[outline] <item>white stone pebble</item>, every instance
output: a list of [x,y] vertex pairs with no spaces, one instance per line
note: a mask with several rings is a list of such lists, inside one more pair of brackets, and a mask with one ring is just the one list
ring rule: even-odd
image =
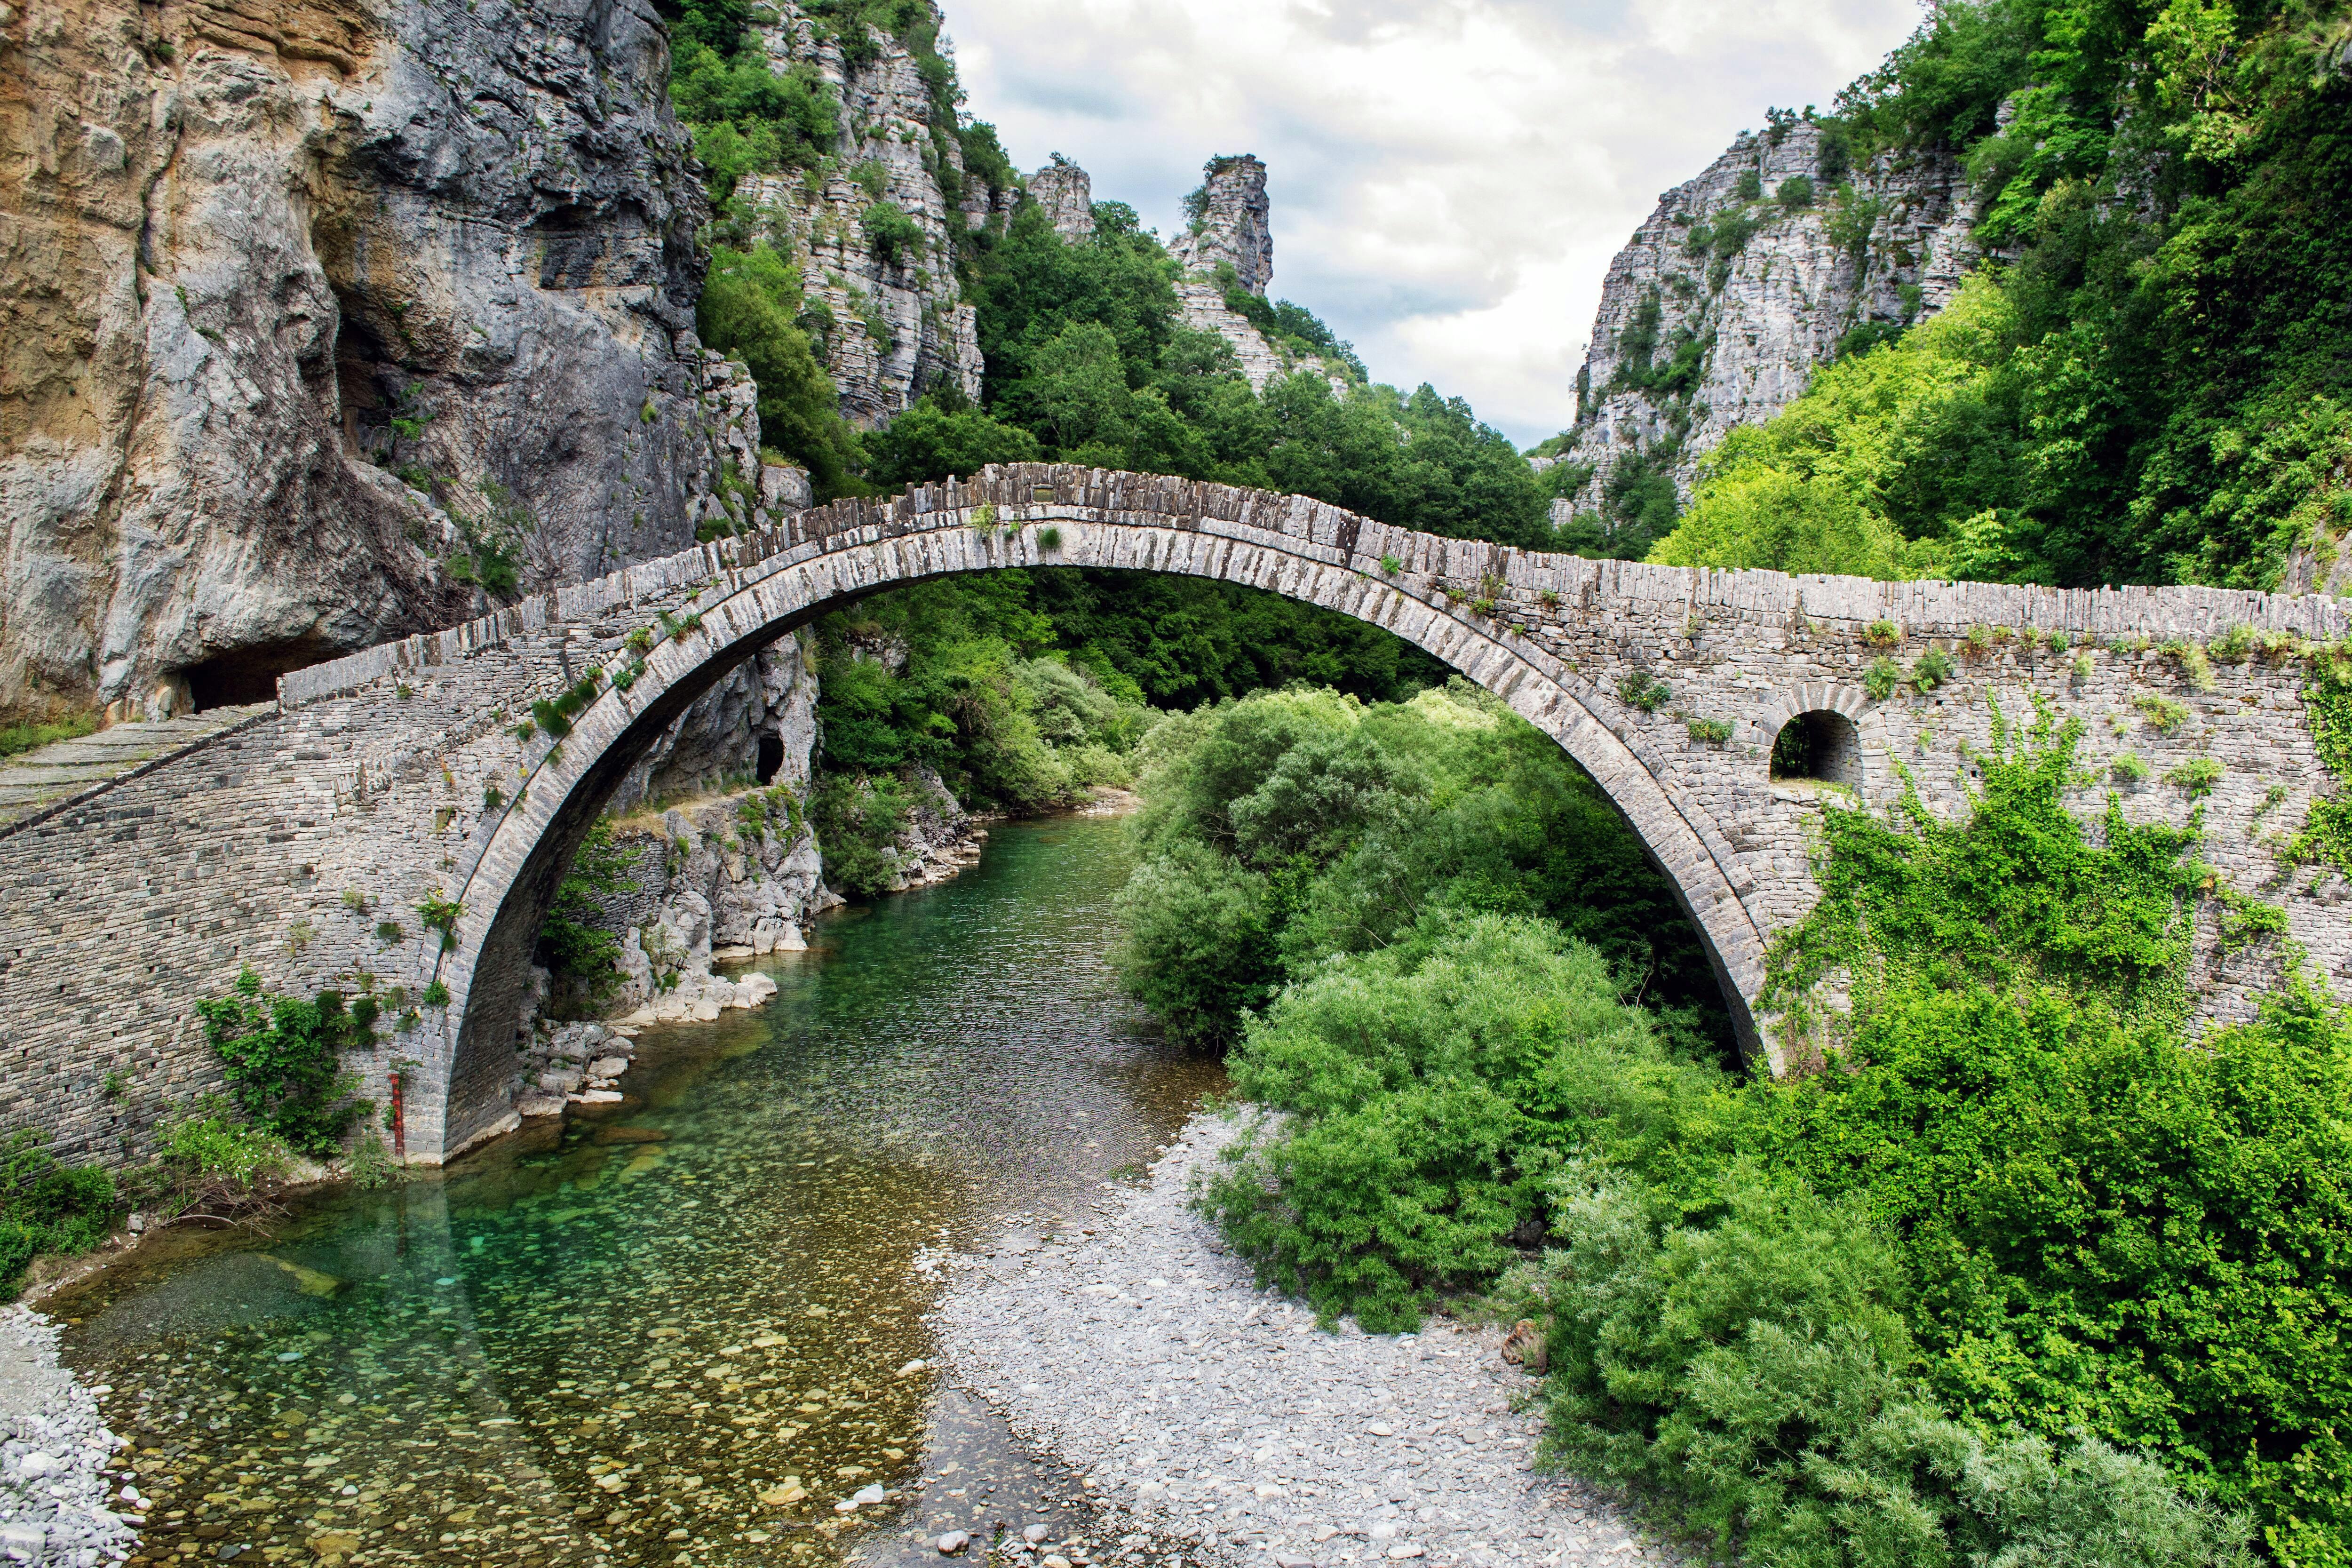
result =
[[84,1387],[58,1359],[56,1325],[21,1306],[0,1307],[0,1560],[64,1568],[89,1568],[120,1560],[136,1539],[127,1514],[139,1507],[135,1487],[122,1490],[119,1512],[110,1506],[109,1468],[119,1444],[101,1422],[92,1390]]
[[1535,1384],[1499,1358],[1500,1332],[1433,1320],[1419,1335],[1368,1336],[1350,1321],[1327,1334],[1306,1306],[1255,1287],[1251,1272],[1187,1205],[1194,1173],[1208,1167],[1239,1128],[1233,1118],[1196,1117],[1152,1169],[1148,1187],[1120,1195],[1045,1246],[1024,1234],[961,1258],[934,1320],[954,1371],[1043,1450],[1087,1473],[1088,1483],[1153,1529],[1216,1556],[1299,1568],[1423,1559],[1432,1565],[1609,1565],[1673,1556],[1635,1531],[1620,1509],[1571,1480],[1531,1469],[1541,1424],[1528,1405]]

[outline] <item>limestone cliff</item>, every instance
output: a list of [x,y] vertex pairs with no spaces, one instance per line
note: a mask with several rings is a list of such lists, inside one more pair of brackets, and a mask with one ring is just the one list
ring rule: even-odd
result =
[[706,201],[665,94],[668,45],[648,0],[8,0],[0,12],[0,708],[110,704],[118,715],[267,698],[278,672],[409,630],[448,625],[499,597],[682,548],[757,455],[751,385],[700,348],[692,330]]
[[1204,169],[1204,183],[1187,201],[1189,226],[1171,239],[1168,248],[1181,270],[1177,288],[1184,320],[1193,328],[1216,333],[1227,340],[1254,391],[1261,392],[1276,377],[1303,370],[1324,375],[1340,388],[1349,380],[1344,368],[1272,340],[1227,300],[1228,288],[1263,300],[1274,269],[1266,165],[1254,155],[1213,158]]
[[1945,304],[1973,261],[1965,176],[1955,163],[1883,156],[1864,170],[1843,167],[1842,146],[1811,123],[1795,120],[1739,139],[1700,176],[1668,192],[1611,264],[1578,385],[1576,419],[1559,461],[1589,466],[1590,475],[1563,510],[1593,511],[1616,521],[1631,480],[1644,473],[1665,474],[1686,500],[1699,458],[1735,426],[1768,419],[1802,392],[1811,374],[1856,332],[1889,331]]
[[[976,402],[982,371],[974,310],[956,283],[956,234],[1009,212],[1020,194],[966,175],[952,102],[932,93],[906,45],[874,28],[853,52],[791,0],[779,0],[755,15],[773,17],[756,26],[773,70],[810,66],[840,94],[843,134],[838,153],[817,169],[748,180],[737,197],[764,237],[800,265],[845,416],[860,427],[878,427],[931,389],[953,386]],[[911,237],[894,233],[886,206],[913,222]]]
[[1027,182],[1029,195],[1038,204],[1064,241],[1076,242],[1090,237],[1097,230],[1092,212],[1091,179],[1087,171],[1056,153],[1049,163],[1031,175]]

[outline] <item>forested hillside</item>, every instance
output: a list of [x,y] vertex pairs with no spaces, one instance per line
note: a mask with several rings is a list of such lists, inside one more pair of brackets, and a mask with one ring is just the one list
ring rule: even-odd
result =
[[2290,588],[2333,581],[2338,541],[2352,516],[2352,20],[2342,5],[2297,0],[1973,0],[1939,5],[1914,38],[1843,94],[1829,128],[1854,158],[1958,156],[1979,205],[1974,236],[1989,258],[1950,310],[1821,373],[1805,396],[1768,425],[1733,432],[1715,455],[1680,527],[1654,553],[1662,562],[2087,584],[2172,582]]
[[[746,41],[751,11],[735,0],[687,0],[674,24],[681,52],[672,91],[705,159],[721,239],[699,310],[704,341],[747,363],[759,385],[762,437],[775,455],[809,468],[819,496],[881,492],[998,462],[1046,459],[1167,473],[1308,494],[1430,531],[1538,546],[1549,539],[1547,499],[1526,459],[1458,399],[1298,373],[1254,393],[1224,339],[1185,324],[1171,254],[1122,203],[1096,203],[1092,236],[1066,240],[1034,203],[958,231],[952,254],[932,258],[976,310],[985,374],[977,402],[946,383],[882,427],[859,433],[843,416],[813,336],[828,323],[749,195],[759,176],[798,169],[822,174],[840,159],[841,106],[811,72],[776,76]],[[1060,744],[1037,661],[1063,663],[1100,701],[1174,709],[1301,679],[1376,700],[1402,697],[1444,678],[1439,666],[1383,634],[1305,606],[1218,584],[1050,571],[987,584],[944,584],[882,596],[829,617],[818,627],[825,770],[868,782],[913,764],[935,769],[970,805],[1034,809],[1128,777],[1121,755],[1133,725],[1073,741],[1099,750],[1076,772],[1052,760]],[[940,102],[958,100],[951,63],[937,53],[938,15],[927,0],[861,5],[820,0],[802,9],[845,41],[876,26],[911,49]],[[1345,362],[1350,353],[1309,310],[1232,292],[1283,342]],[[850,784],[833,784],[820,816],[840,846],[890,830],[892,812],[856,809]],[[987,123],[964,120],[956,133],[962,166],[1010,184],[1011,168]]]

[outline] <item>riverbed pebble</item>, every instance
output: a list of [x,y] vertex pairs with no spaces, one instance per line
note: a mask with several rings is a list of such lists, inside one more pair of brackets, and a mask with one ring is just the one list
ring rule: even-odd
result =
[[1189,1204],[1192,1184],[1239,1131],[1234,1117],[1196,1117],[1151,1169],[1148,1185],[1108,1193],[1102,1216],[1035,1226],[1042,1243],[1034,1252],[998,1245],[947,1260],[956,1272],[934,1318],[956,1373],[1031,1438],[1158,1532],[1189,1541],[1199,1552],[1302,1568],[1424,1559],[1434,1568],[1590,1568],[1675,1558],[1638,1531],[1612,1501],[1567,1479],[1532,1469],[1541,1422],[1528,1407],[1538,1384],[1500,1355],[1504,1333],[1433,1319],[1420,1334],[1369,1335],[1350,1321],[1326,1333],[1305,1306],[1263,1289]]
[[109,1508],[109,1468],[120,1444],[100,1420],[95,1397],[59,1363],[56,1325],[21,1306],[0,1307],[0,1559],[51,1568],[88,1568],[121,1560],[136,1538],[131,1524]]

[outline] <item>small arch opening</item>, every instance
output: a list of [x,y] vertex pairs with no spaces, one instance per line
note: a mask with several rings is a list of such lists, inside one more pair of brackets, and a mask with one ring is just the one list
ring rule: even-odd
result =
[[758,739],[755,772],[758,783],[763,786],[772,784],[782,768],[784,758],[784,750],[781,737],[773,733],[763,733]]
[[1775,739],[1770,760],[1770,777],[1774,780],[1811,780],[1843,786],[1859,793],[1863,784],[1861,747],[1858,729],[1851,719],[1832,710],[1818,710],[1799,713],[1784,723]]

